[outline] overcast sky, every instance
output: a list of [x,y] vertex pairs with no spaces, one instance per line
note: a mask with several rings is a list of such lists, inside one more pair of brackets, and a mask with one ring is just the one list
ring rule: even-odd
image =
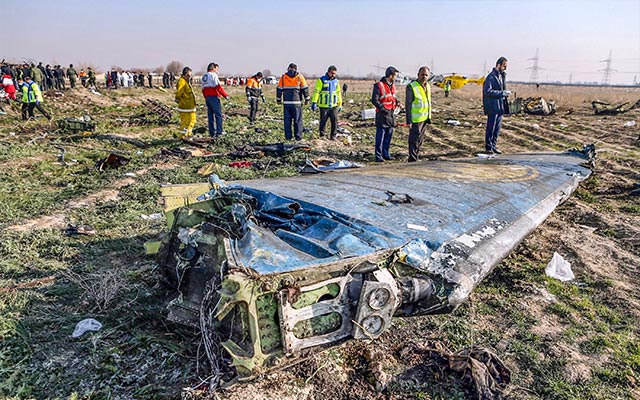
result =
[[103,70],[113,65],[124,67],[158,67],[176,59],[198,72],[211,60],[220,64],[220,74],[250,74],[266,69],[281,75],[290,61],[297,63],[301,72],[311,75],[324,73],[328,65],[336,64],[339,73],[364,76],[377,70],[372,66],[393,66],[413,76],[419,65],[430,65],[437,74],[455,72],[469,75],[486,73],[501,55],[509,59],[509,80],[529,80],[536,50],[539,49],[540,81],[586,81],[602,81],[605,62],[612,51],[611,82],[632,84],[636,75],[640,81],[640,0],[580,1],[402,1],[338,0],[308,1],[194,1],[126,0],[90,1],[2,0],[3,16],[0,26],[0,57],[18,61],[24,59],[65,64],[93,64]]

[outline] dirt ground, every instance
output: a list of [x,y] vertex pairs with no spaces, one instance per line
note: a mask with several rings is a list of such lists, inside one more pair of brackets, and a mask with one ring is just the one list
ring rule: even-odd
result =
[[[467,303],[450,315],[396,319],[392,328],[372,343],[352,341],[315,355],[290,368],[211,394],[198,385],[207,378],[206,361],[198,350],[199,334],[164,322],[164,307],[171,295],[162,285],[156,264],[141,253],[141,242],[163,231],[162,223],[139,218],[161,210],[156,201],[160,184],[205,181],[195,171],[210,161],[221,176],[229,180],[295,174],[290,164],[304,162],[304,157],[292,158],[265,171],[243,172],[226,167],[227,158],[182,159],[161,155],[160,149],[184,146],[171,135],[178,126],[120,127],[113,120],[139,111],[139,100],[150,97],[172,105],[172,94],[156,91],[95,95],[79,89],[46,100],[57,118],[81,114],[86,110],[101,119],[100,132],[121,135],[153,143],[142,150],[117,141],[104,142],[89,138],[70,141],[43,122],[24,126],[13,113],[0,117],[0,139],[2,151],[0,206],[4,210],[0,251],[0,311],[6,314],[0,325],[0,395],[12,398],[95,398],[342,399],[475,399],[469,377],[450,371],[433,350],[440,347],[452,352],[476,346],[491,348],[511,371],[513,378],[501,396],[514,399],[585,399],[640,398],[640,197],[629,194],[640,185],[640,109],[615,116],[594,116],[590,102],[596,99],[613,103],[640,100],[640,89],[513,85],[509,88],[521,97],[540,96],[559,104],[555,116],[516,115],[505,117],[498,146],[505,153],[561,151],[594,143],[598,153],[594,174],[530,236],[478,287]],[[442,90],[433,88],[433,126],[423,142],[421,157],[434,160],[474,156],[484,149],[484,124],[480,88],[469,84],[445,98]],[[343,158],[364,163],[372,162],[374,125],[357,117],[367,107],[371,82],[353,81],[349,85],[342,121],[349,121],[350,141],[343,135],[337,143],[318,137],[313,121],[317,116],[305,112],[306,142],[312,144],[311,156]],[[244,108],[242,88],[231,88],[232,104],[226,104],[228,138],[208,148],[214,153],[231,149],[232,144],[282,140],[280,109],[274,104],[274,87],[265,88],[269,101],[257,126],[270,131],[259,138],[241,115]],[[74,149],[78,167],[59,172],[50,142],[143,153],[126,168],[101,175],[87,171],[105,151]],[[108,328],[83,342],[69,340],[69,324],[87,316],[98,316]],[[556,251],[570,262],[577,279],[564,284],[544,276],[544,267]],[[107,298],[82,277],[102,277],[115,271],[123,273],[112,289],[122,298]],[[59,231],[69,223],[89,223],[98,228],[100,238],[70,239]],[[391,154],[400,162],[406,162],[408,127],[396,128]],[[18,203],[20,193],[41,193],[47,196]],[[198,125],[207,120],[202,108],[198,109]],[[39,285],[38,279],[57,278]]]

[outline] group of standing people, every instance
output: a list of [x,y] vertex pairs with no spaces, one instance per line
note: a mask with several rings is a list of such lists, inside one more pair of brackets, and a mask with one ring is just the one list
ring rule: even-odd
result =
[[[286,72],[280,77],[276,89],[276,102],[283,105],[284,132],[286,140],[302,140],[303,129],[302,116],[302,105],[311,102],[311,110],[320,112],[319,135],[324,137],[327,121],[331,124],[329,138],[335,141],[338,124],[338,113],[342,110],[343,90],[337,78],[337,68],[331,64],[323,76],[316,80],[312,95],[303,75],[299,73],[296,63],[290,63]],[[64,88],[64,77],[68,77],[71,88],[75,87],[79,77],[84,85],[95,85],[95,72],[90,68],[88,73],[76,71],[72,64],[65,71],[59,66],[40,65],[2,66],[0,83],[8,98],[17,100],[16,93],[22,94],[22,119],[33,118],[35,108],[50,120],[50,114],[40,105],[43,101],[42,91],[49,87]],[[376,111],[375,161],[380,162],[393,159],[389,151],[395,125],[395,116],[398,109],[405,106],[396,97],[395,79],[399,71],[390,65],[385,71],[385,76],[373,85],[371,99]],[[419,67],[416,79],[407,85],[405,96],[406,123],[410,128],[408,143],[409,162],[418,161],[420,148],[432,115],[431,89],[429,83],[430,71],[427,66]],[[508,98],[511,92],[506,89],[507,58],[500,57],[492,71],[487,75],[483,87],[483,109],[488,118],[485,133],[485,151],[490,154],[502,154],[497,145],[503,114],[508,114]],[[229,96],[222,86],[218,75],[219,65],[213,62],[207,66],[207,72],[201,77],[201,88],[207,109],[209,137],[215,138],[224,135],[221,97],[229,101]],[[181,121],[180,138],[192,135],[196,117],[196,99],[191,82],[192,70],[185,66],[177,83],[176,99]],[[259,72],[246,80],[245,91],[249,108],[249,122],[255,122],[260,99],[264,104],[265,100],[262,92],[263,74]],[[104,74],[108,86],[144,86],[145,77],[143,73],[118,72],[114,70]],[[163,86],[172,84],[170,75],[166,72],[163,76]],[[145,76],[152,88],[152,74]]]

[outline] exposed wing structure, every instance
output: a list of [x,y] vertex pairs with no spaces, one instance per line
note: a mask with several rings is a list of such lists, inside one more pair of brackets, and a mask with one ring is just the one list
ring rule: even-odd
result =
[[389,327],[392,317],[451,312],[469,297],[474,288],[592,172],[586,165],[595,150],[587,146],[583,152],[518,154],[490,159],[467,159],[394,164],[309,176],[237,182],[228,186],[216,180],[210,185],[180,185],[163,188],[170,231],[158,255],[170,280],[181,294],[170,306],[170,319],[202,328],[206,350],[216,369],[226,359],[231,376],[245,379],[272,368],[281,368],[313,352],[351,338],[376,339]]

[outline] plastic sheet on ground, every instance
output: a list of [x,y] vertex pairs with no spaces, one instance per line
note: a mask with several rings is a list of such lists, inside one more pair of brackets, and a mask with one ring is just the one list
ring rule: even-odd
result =
[[97,331],[101,329],[102,325],[100,322],[92,318],[88,318],[78,322],[72,334],[72,338],[77,338],[81,336],[88,331]]
[[549,276],[560,280],[564,282],[572,280],[575,278],[573,273],[571,269],[570,263],[565,260],[555,251],[551,260],[545,269],[545,273]]

